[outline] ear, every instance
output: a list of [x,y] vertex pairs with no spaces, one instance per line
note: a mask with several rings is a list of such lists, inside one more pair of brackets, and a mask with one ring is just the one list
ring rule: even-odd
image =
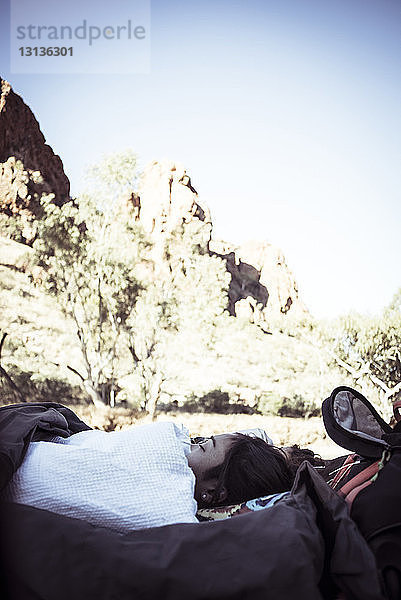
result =
[[213,491],[204,490],[199,494],[198,503],[199,507],[204,507],[208,506],[212,503],[213,497]]
[[199,489],[198,502],[200,507],[210,506],[214,500],[219,504],[224,501],[227,497],[227,489],[223,486],[220,490],[216,500],[215,495],[216,485],[209,482],[209,484],[205,484]]

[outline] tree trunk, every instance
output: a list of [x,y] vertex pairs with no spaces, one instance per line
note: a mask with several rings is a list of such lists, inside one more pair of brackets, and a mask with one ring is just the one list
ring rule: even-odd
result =
[[104,410],[105,406],[105,405],[102,399],[102,397],[98,390],[97,391],[87,379],[83,383],[83,387],[84,389],[91,399],[96,408]]
[[147,411],[152,421],[156,420],[155,419],[155,414],[158,400],[160,395],[161,385],[163,378],[161,371],[155,374],[150,387],[149,394],[147,405]]

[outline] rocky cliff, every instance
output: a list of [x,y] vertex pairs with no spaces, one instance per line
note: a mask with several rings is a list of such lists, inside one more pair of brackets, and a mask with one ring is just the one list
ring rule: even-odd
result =
[[277,248],[266,242],[253,241],[239,246],[212,239],[212,224],[209,210],[201,204],[199,198],[183,165],[169,161],[154,161],[144,170],[138,192],[131,199],[136,219],[140,220],[146,232],[151,236],[156,247],[161,247],[164,238],[181,225],[190,229],[192,241],[196,242],[203,250],[223,259],[231,276],[229,291],[229,310],[232,315],[240,316],[263,327],[265,326],[268,316],[290,314],[300,316],[308,311],[299,297],[297,284],[285,261],[283,253]]
[[70,188],[69,180],[64,172],[62,161],[46,143],[37,121],[29,107],[25,104],[21,97],[14,92],[7,81],[0,79],[1,88],[0,103],[0,211],[9,215],[21,215],[28,225],[30,217],[40,214],[39,199],[42,194],[54,194],[54,201],[60,205],[69,200]]
[[[165,239],[175,231],[184,228],[193,245],[197,245],[204,252],[219,256],[224,261],[231,276],[229,291],[229,313],[251,320],[263,328],[268,316],[292,314],[297,316],[307,311],[299,297],[297,285],[280,250],[265,242],[250,242],[241,246],[237,246],[212,239],[212,223],[209,211],[201,202],[183,165],[173,161],[164,160],[151,162],[144,170],[138,190],[133,192],[128,202],[132,217],[140,221],[144,229],[153,240],[155,256],[162,260]],[[30,109],[18,95],[13,92],[9,83],[1,79],[0,114],[0,212],[10,215],[20,215],[25,226],[21,237],[28,243],[34,234],[33,220],[40,214],[39,198],[44,193],[54,193],[54,201],[60,205],[69,200],[69,181],[64,172],[62,161],[46,143],[38,123]]]
[[180,225],[196,220],[204,224],[207,232],[207,242],[210,237],[211,227],[210,213],[207,208],[202,208],[198,200],[198,194],[192,185],[191,180],[182,164],[174,161],[165,160],[163,161],[154,161],[145,168],[140,181],[137,199],[138,216],[146,232],[155,237],[170,233]]

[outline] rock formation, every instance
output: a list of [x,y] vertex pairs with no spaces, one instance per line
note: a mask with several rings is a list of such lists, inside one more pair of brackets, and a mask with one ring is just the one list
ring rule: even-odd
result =
[[229,310],[231,314],[247,319],[259,325],[263,328],[269,316],[285,315],[290,312],[294,317],[307,313],[307,309],[299,297],[297,284],[293,275],[286,264],[284,256],[281,250],[266,242],[250,241],[240,246],[236,246],[212,239],[209,249],[215,254],[222,257],[226,260],[227,268],[231,275],[231,281],[229,291]]
[[290,314],[298,316],[308,311],[299,298],[297,285],[293,276],[287,266],[282,252],[267,242],[249,242],[239,247],[212,239],[212,225],[209,210],[200,204],[197,192],[192,186],[190,178],[181,164],[170,161],[153,161],[144,171],[138,193],[132,195],[131,202],[135,215],[151,238],[156,247],[162,252],[163,240],[177,228],[182,225],[191,231],[191,241],[198,244],[203,250],[223,259],[231,276],[229,291],[229,310],[231,314],[240,316],[265,328],[268,316]]
[[29,107],[25,104],[21,97],[15,93],[7,81],[0,79],[1,86],[0,105],[0,212],[10,215],[21,215],[28,224],[30,215],[34,217],[40,213],[39,200],[42,194],[54,194],[54,200],[59,206],[69,200],[70,186],[69,181],[63,170],[63,165],[61,160],[46,143],[38,123]]
[[191,180],[182,164],[164,159],[163,161],[154,161],[145,168],[141,178],[138,193],[131,198],[137,217],[140,221],[146,233],[150,234],[154,241],[170,234],[179,227],[191,223],[198,223],[201,227],[203,234],[203,244],[206,249],[210,239],[212,226],[209,210],[199,205],[198,194],[191,184]]
[[[151,162],[145,169],[141,178],[138,192],[133,192],[128,202],[130,210],[153,241],[155,258],[162,260],[166,240],[173,232],[185,230],[186,237],[203,252],[218,256],[224,260],[231,277],[229,292],[229,310],[231,314],[243,317],[264,327],[268,317],[288,314],[299,315],[307,311],[299,298],[297,286],[281,251],[266,242],[250,242],[241,246],[236,246],[212,239],[212,224],[209,210],[201,204],[188,174],[181,163],[165,160]],[[32,112],[20,97],[13,92],[9,83],[1,79],[0,110],[0,213],[22,216],[25,227],[22,232],[23,241],[30,242],[34,234],[33,221],[40,213],[39,198],[44,193],[53,193],[56,204],[61,205],[69,200],[69,181],[64,172],[62,161],[45,142],[44,137]],[[11,248],[3,243],[3,251],[9,252]],[[183,251],[182,243],[177,252]]]

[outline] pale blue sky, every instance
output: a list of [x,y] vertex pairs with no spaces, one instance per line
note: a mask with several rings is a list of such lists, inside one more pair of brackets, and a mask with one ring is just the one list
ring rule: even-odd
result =
[[[75,195],[81,190],[84,167],[104,153],[131,147],[139,154],[142,162],[167,157],[184,163],[201,198],[211,208],[216,235],[232,242],[253,238],[269,241],[281,247],[298,282],[301,295],[315,316],[332,316],[351,309],[376,312],[389,302],[400,285],[401,235],[400,163],[401,159],[401,2],[397,0],[327,0],[203,1],[153,0],[151,4],[151,71],[145,75],[12,75],[9,70],[7,2],[1,0],[1,73],[33,109],[49,144],[61,156]],[[84,14],[85,1],[71,2],[76,15]],[[112,2],[118,17],[119,0]]]

